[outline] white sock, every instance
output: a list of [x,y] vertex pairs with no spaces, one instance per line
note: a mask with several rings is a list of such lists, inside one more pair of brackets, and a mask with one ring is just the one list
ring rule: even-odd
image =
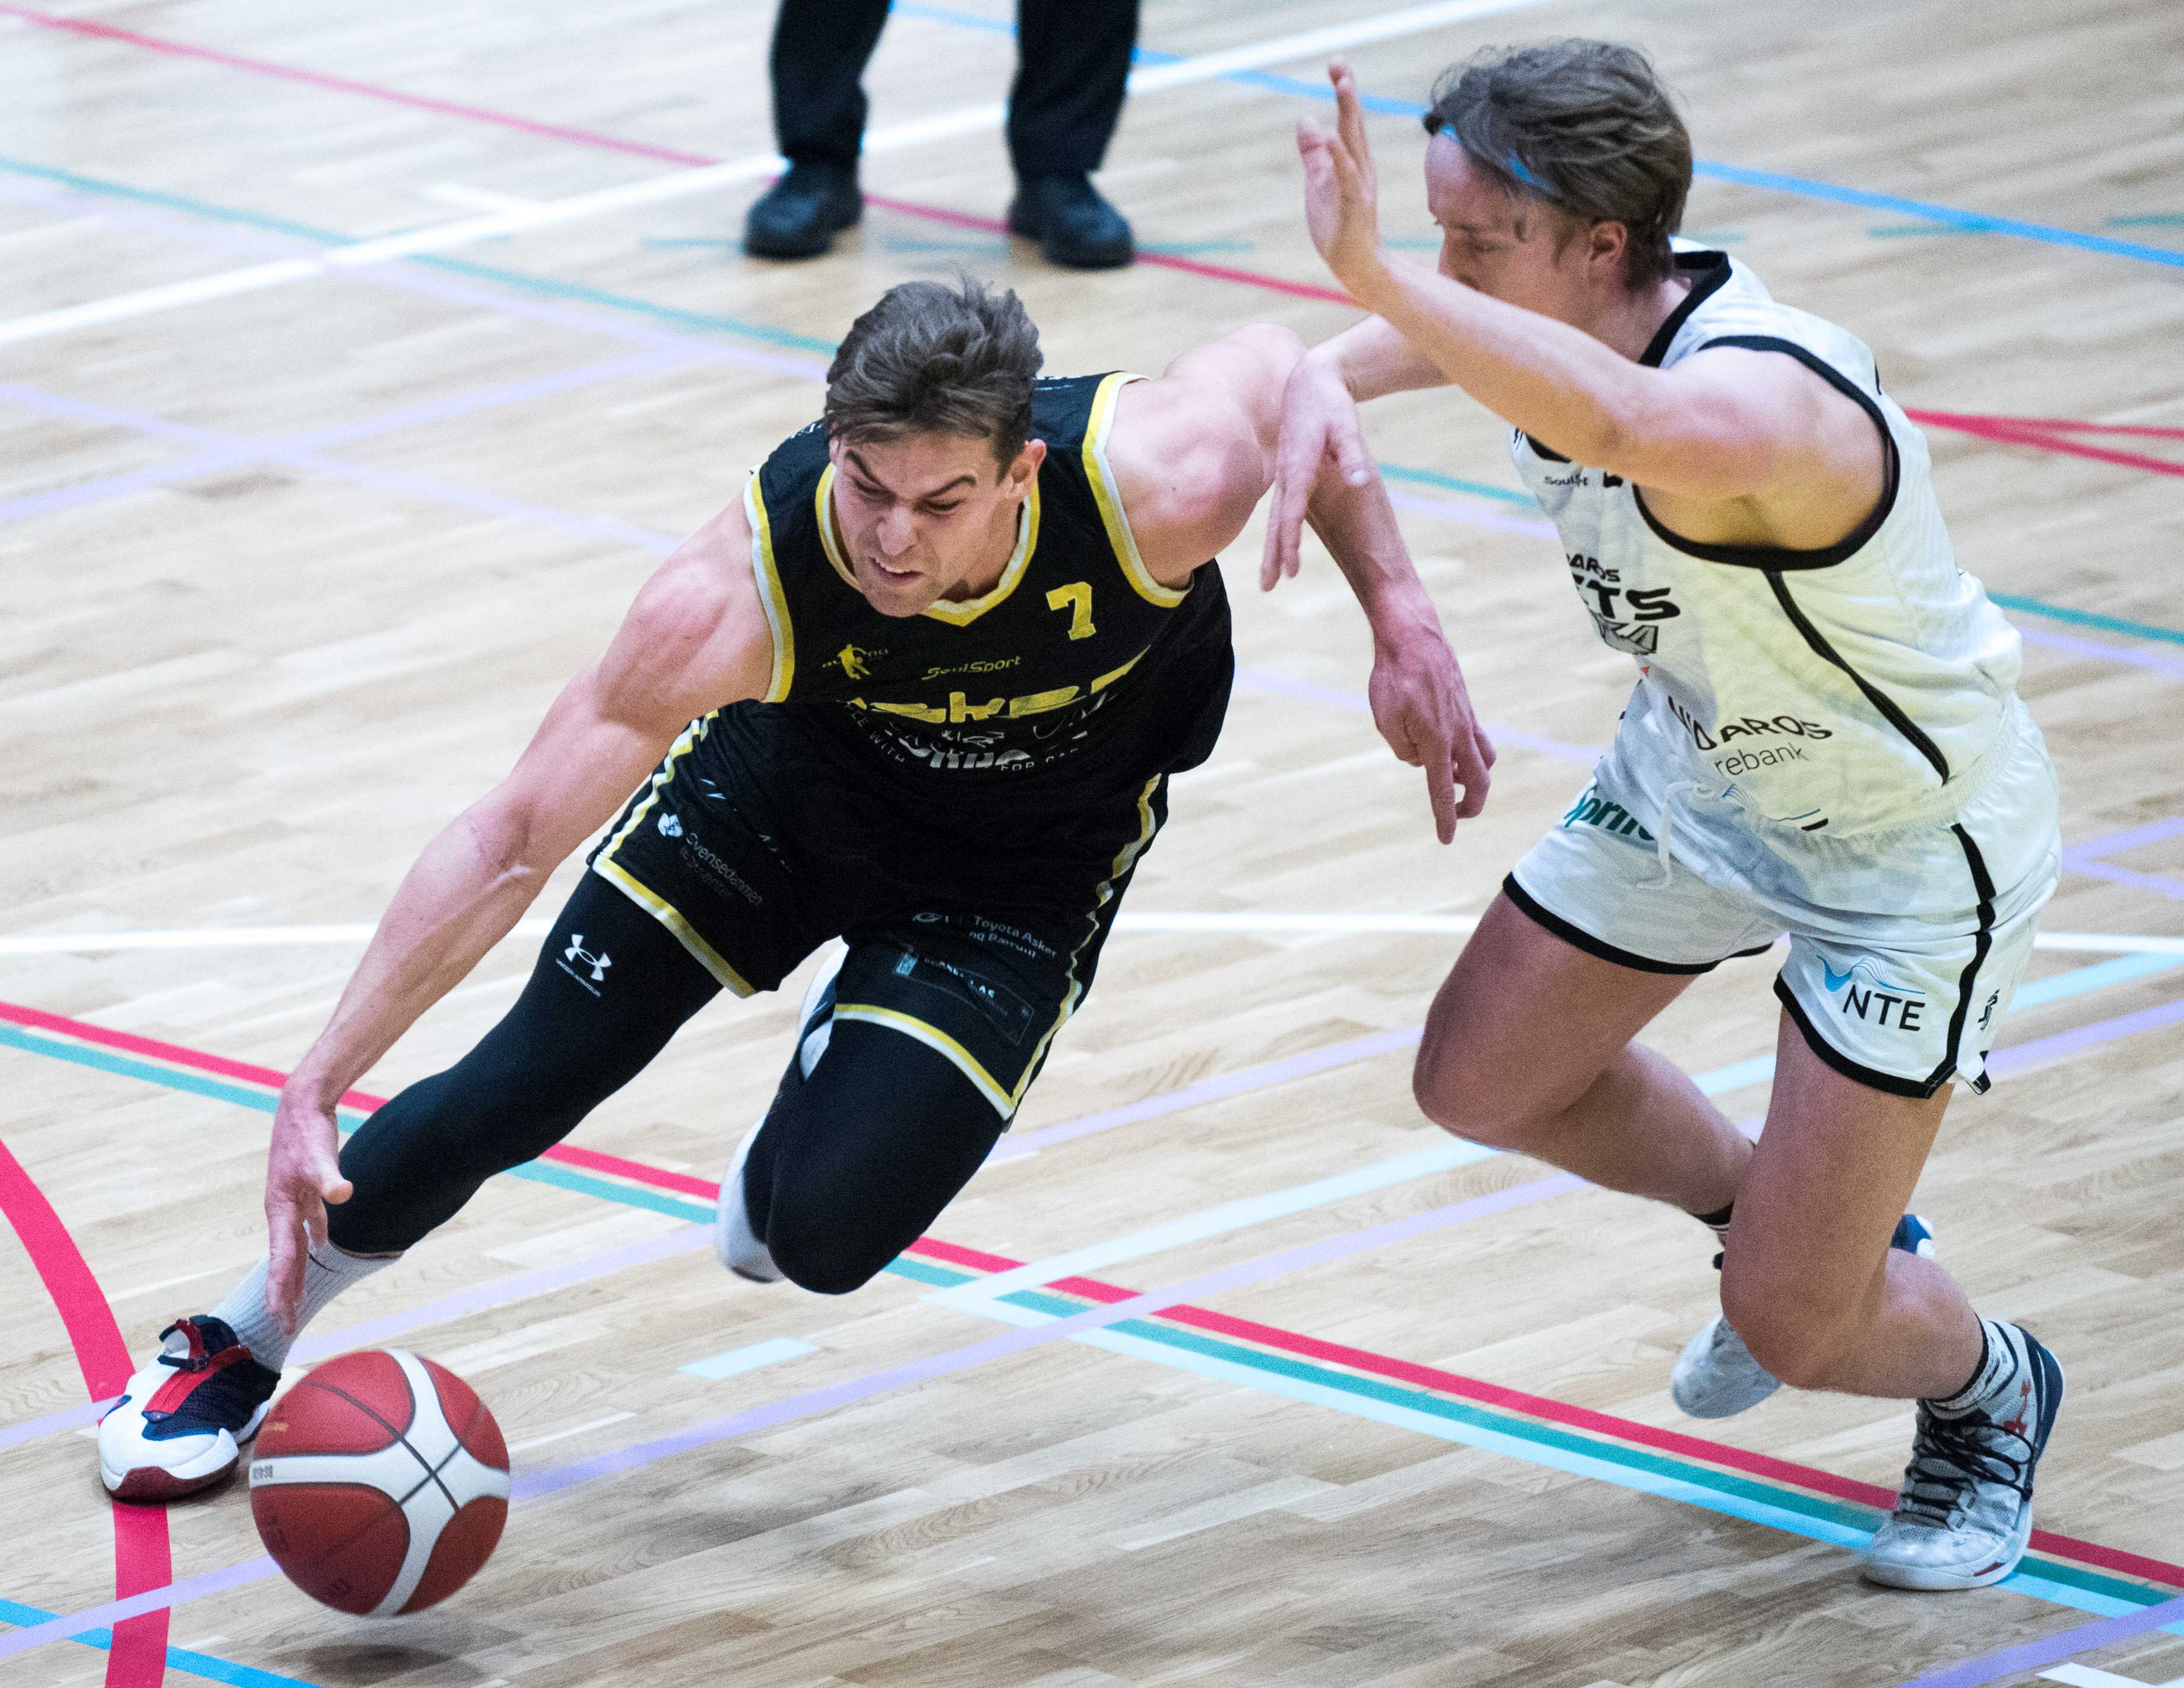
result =
[[[283,1369],[293,1338],[284,1331],[265,1302],[268,1262],[261,1260],[229,1295],[210,1311],[234,1330],[257,1362],[276,1373]],[[303,1292],[298,1312],[298,1336],[314,1317],[343,1290],[394,1262],[398,1255],[359,1256],[327,1243],[311,1245],[308,1252]]]
[[1994,1319],[1981,1318],[1984,1350],[1981,1362],[1965,1384],[1953,1396],[1926,1401],[1924,1404],[1938,1417],[1960,1418],[1980,1407],[2016,1379],[2020,1367],[2020,1346],[2009,1327]]

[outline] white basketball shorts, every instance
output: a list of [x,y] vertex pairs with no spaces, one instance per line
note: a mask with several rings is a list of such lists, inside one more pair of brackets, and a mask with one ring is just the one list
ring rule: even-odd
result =
[[1985,1057],[2029,961],[2038,915],[2057,885],[2060,857],[2056,776],[2038,731],[2020,704],[2013,706],[1996,748],[1968,777],[1973,792],[1953,820],[1910,824],[1835,838],[1763,827],[1733,803],[1691,785],[1686,765],[1660,739],[1628,723],[1568,814],[1515,866],[1503,889],[1520,911],[1575,947],[1624,966],[1656,973],[1702,973],[1733,955],[1757,953],[1787,935],[1790,950],[1774,989],[1816,1056],[1840,1072],[1885,1092],[1924,1099],[1953,1078],[1983,1093]]

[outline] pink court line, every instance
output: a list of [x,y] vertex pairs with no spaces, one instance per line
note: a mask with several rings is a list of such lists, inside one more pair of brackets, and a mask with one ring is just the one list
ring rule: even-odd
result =
[[[88,1391],[95,1398],[118,1395],[132,1371],[127,1350],[106,1297],[63,1220],[14,1156],[0,1141],[0,1204],[62,1321]],[[111,1507],[116,1595],[140,1599],[146,1590],[167,1583],[173,1573],[165,1508],[117,1506]],[[115,1622],[104,1680],[109,1688],[159,1688],[164,1680],[169,1624],[163,1609],[141,1621]]]
[[[439,99],[376,84],[46,12],[5,1],[0,13],[43,27],[389,103],[585,147],[690,166],[721,163],[716,157],[627,139],[592,130],[548,123],[471,103]],[[2031,446],[2171,476],[2184,476],[2184,464],[2081,443],[2061,436],[2069,432],[2089,432],[2165,439],[2184,437],[2184,431],[1929,409],[1906,411],[1915,421],[1980,436],[1994,443]],[[1172,254],[1140,251],[1138,262],[1289,295],[1354,307],[1354,301],[1343,291],[1233,266],[1212,265]],[[955,226],[1006,234],[1006,225],[991,219],[911,201],[866,195],[873,205]]]
[[[608,313],[513,298],[499,291],[382,267],[357,273],[354,280],[482,307],[508,316],[542,321],[677,352],[694,361],[732,363],[802,378],[820,379],[825,370],[818,361],[728,346],[670,331],[632,324]],[[254,443],[240,443],[231,451],[210,453],[192,463],[161,465],[0,503],[0,520],[81,506],[265,459]],[[6,184],[0,196],[68,206],[109,220],[157,229],[191,241],[258,253],[294,251],[305,243],[227,233],[214,237],[188,220],[47,187]],[[2020,635],[2028,643],[2184,680],[2184,660],[2020,625]],[[1397,505],[1413,513],[1496,531],[1552,535],[1551,524],[1448,501],[1390,493]],[[1577,761],[1576,748],[1500,723],[1486,723],[1496,741]],[[1362,694],[1311,688],[1262,676],[1248,683],[1253,689],[1285,691],[1301,696],[1319,689],[1340,708],[1366,707]],[[282,441],[283,445],[328,443],[314,435]],[[431,487],[393,487],[427,498],[437,495]],[[1583,760],[1596,760],[1596,752],[1585,749]]]
[[[967,1370],[1078,1334],[1412,1239],[1477,1216],[1481,1198],[1457,1203],[1201,1273],[1167,1287],[1034,1327],[1014,1329],[986,1340],[805,1392],[665,1436],[517,1479],[510,1499],[518,1505],[764,1429],[825,1413],[887,1392]],[[262,1557],[0,1635],[0,1658],[31,1651],[92,1629],[239,1587],[279,1574],[271,1559]]]

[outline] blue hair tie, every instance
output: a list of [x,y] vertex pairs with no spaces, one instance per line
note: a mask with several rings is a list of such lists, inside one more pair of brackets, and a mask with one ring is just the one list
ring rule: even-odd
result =
[[[1524,162],[1518,155],[1513,152],[1505,155],[1500,162],[1505,173],[1543,197],[1552,198],[1552,191]],[[1452,125],[1444,124],[1436,132],[1461,146],[1466,145]]]

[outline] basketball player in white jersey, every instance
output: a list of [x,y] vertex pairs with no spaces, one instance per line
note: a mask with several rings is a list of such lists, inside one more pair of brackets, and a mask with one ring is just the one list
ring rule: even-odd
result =
[[[1372,318],[1314,351],[1290,380],[1264,583],[1295,571],[1303,499],[1328,454],[1356,485],[1373,477],[1354,404],[1394,391],[1455,385],[1511,424],[1518,471],[1555,524],[1580,599],[1604,642],[1634,656],[1640,678],[1612,744],[1577,803],[1513,871],[1433,1004],[1415,1073],[1420,1105],[1450,1131],[1546,1159],[1602,1185],[1676,1204],[1719,1233],[1723,1315],[1684,1351],[1673,1391],[1687,1412],[1724,1417],[1789,1384],[1919,1401],[1916,1444],[1897,1507],[1865,1552],[1866,1575],[1901,1588],[1966,1589],[2008,1576],[2029,1539],[2034,1473],[2064,1390],[2055,1360],[2024,1329],[1977,1316],[1903,1212],[1955,1084],[1984,1091],[1983,1064],[2059,867],[2055,774],[2018,696],[2019,639],[1949,549],[1921,436],[1879,387],[1871,352],[1841,327],[1774,301],[1750,270],[1719,252],[1671,250],[1691,172],[1688,134],[1644,54],[1626,46],[1568,41],[1483,53],[1442,77],[1428,120],[1427,200],[1444,237],[1437,270],[1390,254],[1376,227],[1376,182],[1350,72],[1337,64],[1338,134],[1300,125],[1310,232],[1333,271]],[[1701,972],[1787,938],[1776,1076],[1763,1136],[1750,1144],[1681,1072],[1632,1040]]]

